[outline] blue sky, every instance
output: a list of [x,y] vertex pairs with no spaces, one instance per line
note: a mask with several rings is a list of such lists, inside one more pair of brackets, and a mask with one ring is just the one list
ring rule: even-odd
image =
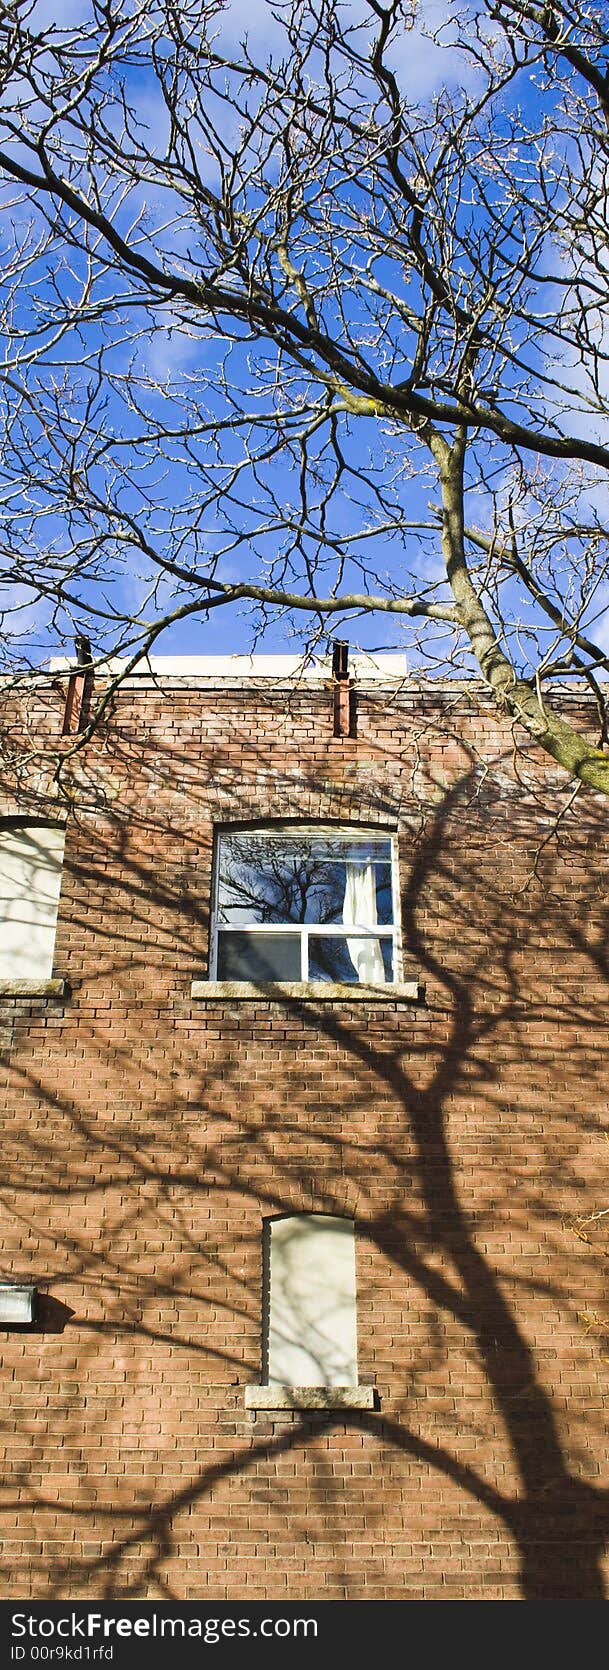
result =
[[[222,581],[264,580],[282,553],[283,524],[297,521],[301,507],[298,451],[281,450],[238,475],[231,509],[234,537],[227,536],[222,513],[205,502],[210,483],[242,463],[242,429],[225,427],[218,455],[204,439],[169,439],[162,461],[154,438],[157,424],[185,431],[203,402],[208,416],[231,417],[231,395],[252,414],[267,404],[273,374],[266,347],[215,337],[187,311],[165,306],[143,323],[134,287],[103,272],[103,246],[96,251],[96,296],[118,298],[109,320],[71,330],[51,346],[58,297],[75,299],[85,280],[85,263],[75,248],[57,243],[52,258],[34,253],[40,224],[34,195],[7,213],[5,188],[4,242],[9,257],[24,251],[23,281],[17,284],[12,325],[26,330],[45,313],[48,345],[40,360],[18,371],[46,414],[46,426],[24,406],[9,436],[2,497],[11,538],[22,540],[23,574],[27,575],[27,536],[38,559],[48,552],[47,573],[54,576],[72,541],[87,557],[81,609],[61,611],[50,624],[48,606],[32,600],[26,580],[2,593],[19,633],[30,631],[35,658],[67,648],[74,630],[90,629],[101,647],[115,647],[101,616],[87,620],[89,603],[110,613],[114,605],[145,620],[159,607],[170,607],[175,581],[161,577],[151,597],[151,568],[144,552],[107,535],[104,503],[135,524],[162,556],[169,551],[184,566],[218,553]],[[420,583],[441,584],[442,570],[437,536],[422,546],[417,530],[439,498],[427,453],[410,434],[383,420],[340,417],[339,442],[350,465],[328,513],[327,529],[335,543],[321,559],[317,590],[363,590],[360,556],[368,553],[372,590],[410,591],[414,573]],[[431,37],[447,23],[446,0],[432,0],[421,8],[418,28],[403,30],[391,48],[391,63],[407,101],[418,104],[423,146],[425,122],[437,94],[477,95],[479,75],[469,60]],[[143,180],[115,208],[117,223],[125,228],[137,213],[141,248],[161,249],[165,261],[193,271],[198,231],[188,208],[177,226],[163,230],[175,207],[174,193],[160,184]],[[247,603],[172,625],[155,647],[163,654],[244,651],[252,646],[253,608]],[[252,54],[280,52],[282,35],[268,0],[250,0],[246,8],[235,0],[218,17],[225,49],[238,59],[245,18]],[[54,402],[64,431],[62,452],[72,437],[76,474],[89,453],[90,485],[99,495],[99,508],[66,512],[51,434]],[[398,621],[372,614],[346,624],[336,619],[319,628],[319,647],[339,633],[364,648],[404,648],[405,638]],[[128,85],[160,158],[168,125],[157,83],[143,66],[128,71]],[[542,96],[538,73],[520,77],[517,90],[495,114],[498,154],[504,164],[509,145],[510,99],[533,118]],[[347,323],[362,305],[362,288],[353,300],[349,285],[349,262],[359,263],[357,222],[364,206],[360,181],[342,185],[351,203],[352,228],[344,241]],[[500,455],[490,483],[474,485],[467,512],[478,527],[489,527],[492,493],[501,507],[508,458]],[[267,651],[299,647],[311,634],[307,617],[278,618],[271,611],[262,646]],[[389,534],[373,493],[381,479],[404,526],[399,539]],[[373,271],[407,300],[412,282],[386,255]],[[576,372],[568,426],[591,434],[603,419],[576,407],[581,388]],[[298,573],[290,566],[282,573],[287,589],[302,590],[316,540],[305,538]],[[65,0],[60,29],[83,28],[90,9],[78,0]],[[310,442],[311,503],[315,511],[315,471],[330,466],[319,434]],[[234,119],[215,102],[227,155],[239,144]],[[306,256],[312,282],[324,280],[324,260],[311,241]],[[32,19],[40,29],[54,20],[50,0],[38,0]],[[355,22],[365,15],[365,0],[349,0],[342,14]],[[511,604],[526,626],[532,609],[512,588]],[[19,462],[25,448],[32,467],[19,500]],[[605,514],[605,489],[588,488],[589,504]],[[531,365],[545,365],[543,336],[529,349]],[[306,383],[292,373],[291,401],[305,400]],[[527,510],[536,515],[534,493],[520,499],[524,538]],[[96,357],[104,346],[105,381],[95,390]],[[340,315],[326,297],[325,318],[341,333]],[[443,628],[433,627],[432,665],[441,651]],[[131,480],[120,479],[131,438]],[[470,169],[467,186],[475,210],[475,169]],[[408,633],[413,666],[420,662],[411,628]],[[27,512],[35,507],[35,532],[27,534]],[[31,121],[40,115],[31,102],[23,109]],[[217,185],[217,166],[209,162],[209,182]],[[408,332],[403,330],[405,365],[410,351]],[[371,484],[364,492],[359,476],[364,469]],[[602,587],[593,606],[605,608]],[[402,327],[392,325],[394,349]],[[459,6],[466,17],[477,8]],[[110,582],[109,556],[116,566]]]

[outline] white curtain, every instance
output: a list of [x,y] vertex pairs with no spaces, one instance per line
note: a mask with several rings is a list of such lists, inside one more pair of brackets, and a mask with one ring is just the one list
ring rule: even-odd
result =
[[[343,923],[348,927],[372,928],[377,926],[375,869],[371,861],[360,862],[346,860],[346,883],[343,910]],[[360,983],[381,984],[385,982],[385,969],[379,940],[371,937],[360,938],[350,935],[345,939],[348,951]]]

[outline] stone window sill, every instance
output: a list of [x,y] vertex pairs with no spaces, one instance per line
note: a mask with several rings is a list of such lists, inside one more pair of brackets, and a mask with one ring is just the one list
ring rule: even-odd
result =
[[248,1384],[245,1388],[245,1408],[252,1410],[268,1411],[277,1410],[307,1410],[357,1409],[368,1410],[377,1408],[377,1395],[374,1387],[369,1385],[322,1387]]
[[384,1003],[396,1001],[414,1003],[423,1001],[423,988],[419,981],[380,985],[357,983],[309,982],[267,982],[255,983],[235,981],[212,981],[193,979],[191,986],[191,997],[197,999],[243,1001],[262,1000],[281,1000],[324,1002],[373,1002]]
[[38,980],[20,979],[0,981],[0,998],[9,996],[20,997],[34,997],[49,998],[62,997],[68,994],[68,981],[63,978],[53,978],[46,980]]

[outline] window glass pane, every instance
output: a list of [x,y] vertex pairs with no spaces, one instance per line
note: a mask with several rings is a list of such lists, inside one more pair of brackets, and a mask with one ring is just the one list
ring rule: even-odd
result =
[[384,863],[375,862],[376,890],[377,921],[380,926],[391,926],[393,922],[393,905],[391,863],[388,861]]
[[228,932],[219,931],[218,939],[217,976],[219,980],[252,981],[301,981],[301,944],[299,935],[283,934],[258,934],[246,931]]
[[220,922],[239,924],[256,923],[342,923],[348,875],[369,876],[371,893],[376,905],[376,919],[380,925],[392,925],[391,862],[390,842],[386,839],[321,836],[280,832],[275,835],[242,832],[221,838],[218,905]]
[[[309,935],[309,970],[308,977],[310,981],[331,981],[337,983],[356,983],[360,981],[376,984],[383,984],[382,964],[385,982],[393,982],[393,943],[391,938],[374,938],[367,942],[362,938]],[[350,952],[349,942],[354,953],[353,958]]]

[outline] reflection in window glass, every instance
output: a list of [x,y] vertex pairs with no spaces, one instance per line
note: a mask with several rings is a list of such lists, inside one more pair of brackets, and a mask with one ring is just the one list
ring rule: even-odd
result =
[[362,873],[371,868],[374,878],[377,920],[381,926],[392,922],[391,849],[389,840],[333,838],[286,834],[278,838],[257,832],[222,836],[218,906],[220,922],[236,924],[256,923],[297,923],[326,924],[342,922],[348,865]]
[[218,841],[218,858],[215,968],[218,978],[258,982],[275,980],[381,984],[396,981],[393,906],[392,845],[389,837],[340,831],[335,834],[307,829],[226,832]]
[[261,936],[251,932],[239,931],[233,934],[220,931],[218,937],[218,964],[217,971],[219,980],[266,981],[299,981],[301,977],[301,948],[299,936],[266,934]]
[[[349,983],[358,979],[358,974],[345,939],[310,935],[308,941],[308,978],[313,981],[329,981],[337,983]],[[371,983],[391,982],[393,978],[393,944],[390,938],[368,942],[373,948],[374,957],[378,956],[377,945],[383,962],[383,974],[381,979]],[[362,939],[361,946],[366,944]],[[375,961],[374,968],[378,972]]]

